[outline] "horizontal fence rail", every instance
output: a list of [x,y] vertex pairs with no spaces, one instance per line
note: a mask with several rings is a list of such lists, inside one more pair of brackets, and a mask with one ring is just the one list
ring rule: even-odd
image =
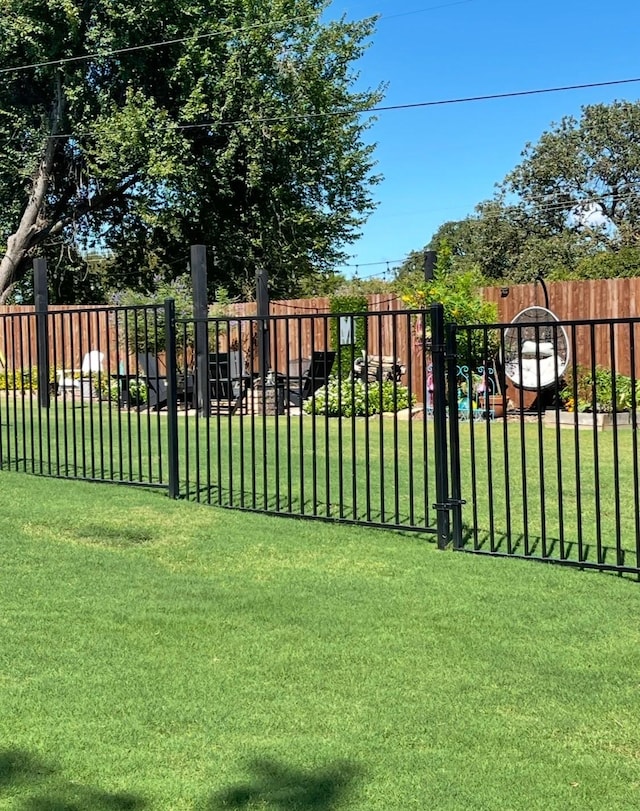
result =
[[[459,440],[459,476],[466,503],[463,509],[463,537],[457,548],[478,553],[522,557],[640,575],[640,491],[638,433],[640,382],[635,370],[640,338],[640,318],[542,322],[455,328],[458,377],[456,424]],[[482,358],[493,356],[498,359],[487,377]],[[631,360],[620,369],[616,363],[621,354]]]

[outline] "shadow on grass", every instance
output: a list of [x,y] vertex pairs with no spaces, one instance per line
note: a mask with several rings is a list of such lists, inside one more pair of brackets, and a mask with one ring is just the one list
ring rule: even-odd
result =
[[258,808],[282,811],[337,811],[345,802],[359,771],[352,763],[341,761],[319,770],[305,771],[285,766],[273,760],[260,759],[250,763],[251,781],[233,786],[216,793],[209,798],[202,811],[219,811]]
[[315,500],[307,495],[303,501],[298,493],[294,493],[289,499],[285,486],[281,486],[279,494],[272,492],[245,490],[238,489],[231,491],[226,486],[204,485],[197,487],[182,482],[181,491],[185,500],[199,502],[217,507],[246,510],[254,512],[276,514],[288,517],[317,518],[339,522],[367,524],[377,527],[416,531],[435,531],[435,512],[429,514],[426,520],[424,514],[416,510],[411,515],[407,509],[399,508],[397,512],[390,496],[383,512],[378,501],[372,502],[367,506],[364,495],[354,504],[351,500],[344,503],[332,500],[329,504],[320,496]]
[[108,792],[62,779],[51,764],[20,750],[1,750],[0,755],[0,803],[5,796],[10,795],[16,800],[12,806],[20,811],[99,811],[138,811],[147,805],[143,799],[133,794],[122,792]]
[[474,530],[473,526],[465,524],[463,528],[463,551],[489,555],[510,556],[515,558],[536,560],[569,565],[586,568],[601,566],[610,572],[623,575],[628,574],[636,576],[634,572],[616,572],[616,567],[629,566],[632,570],[637,566],[635,555],[627,551],[604,545],[599,546],[588,542],[579,543],[572,540],[561,540],[556,537],[548,537],[545,542],[540,536],[529,535],[526,539],[523,533],[509,534],[486,530]]

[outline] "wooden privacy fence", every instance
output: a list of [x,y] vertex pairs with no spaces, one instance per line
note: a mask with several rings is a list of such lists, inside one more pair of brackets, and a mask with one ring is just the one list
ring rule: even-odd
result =
[[[640,278],[553,282],[547,283],[550,310],[562,321],[633,318],[640,315]],[[614,360],[617,372],[631,375],[630,325],[616,324],[609,329],[599,328],[593,331],[588,326],[576,327],[569,335],[570,348],[574,353],[576,342],[579,356],[585,358],[586,346],[597,364],[609,367]],[[497,303],[499,323],[509,323],[522,310],[532,305],[545,306],[544,290],[539,283],[522,285],[486,287],[481,290],[486,300]],[[382,354],[393,355],[395,345],[400,362],[407,366],[411,361],[416,370],[421,367],[421,342],[415,334],[415,324],[410,325],[402,319],[395,320],[395,335],[390,318],[383,319]],[[271,302],[271,310],[274,315],[308,315],[328,313],[330,304],[329,298],[317,298]],[[406,306],[399,296],[391,294],[368,295],[369,311],[376,312],[403,310]],[[233,305],[233,313],[239,316],[256,314],[256,305],[252,302]],[[308,333],[302,341],[306,353],[311,351],[311,339]],[[635,357],[635,375],[640,378],[640,352]],[[380,341],[379,336],[372,332],[370,339],[371,345],[378,347]],[[635,334],[635,346],[640,345]]]
[[[640,278],[555,282],[547,282],[549,309],[562,321],[574,321],[604,319],[623,319],[637,317],[640,313]],[[568,331],[571,352],[584,359],[587,346],[593,355],[596,364],[609,367],[615,362],[616,372],[629,375],[632,370],[630,325],[622,323],[613,325],[610,330],[600,326],[593,332],[587,325]],[[544,290],[539,283],[506,287],[490,287],[482,289],[486,299],[497,303],[499,322],[508,323],[522,310],[530,306],[545,306]],[[640,378],[640,357],[635,356],[635,375]],[[502,290],[507,292],[507,296],[502,296]],[[636,333],[634,343],[638,346]]]
[[[102,353],[102,368],[116,371],[120,368],[135,368],[135,345],[141,343],[154,344],[154,352],[163,363],[164,346],[155,340],[155,323],[158,318],[156,307],[120,308],[111,308],[103,306],[58,306],[49,308],[46,318],[46,327],[48,335],[48,358],[50,369],[80,370],[84,357],[93,350]],[[32,369],[37,366],[38,317],[33,306],[0,306],[0,350],[5,368],[9,372]]]
[[[116,368],[126,353],[107,308],[87,306],[51,306],[49,310],[49,360],[54,368],[59,357],[78,369],[86,352],[99,347],[109,368]],[[549,307],[561,320],[622,319],[640,314],[640,278],[562,282],[548,283]],[[271,360],[275,368],[283,368],[286,356],[310,356],[313,349],[330,345],[330,336],[325,335],[327,319],[312,317],[329,313],[330,300],[326,297],[270,302],[273,316],[297,315],[306,317],[302,319],[275,318],[272,324],[271,346],[277,351]],[[372,319],[368,325],[367,347],[370,354],[395,356],[403,366],[412,368],[414,376],[423,374],[425,362],[421,337],[416,335],[415,318],[408,316],[391,316],[392,311],[404,310],[405,305],[395,294],[368,295],[369,312],[390,312],[389,318]],[[36,327],[35,312],[33,306],[0,306],[0,345],[8,370],[36,365]],[[588,327],[578,327],[569,337],[571,343],[575,342],[588,346],[597,364],[609,366],[613,360],[618,372],[630,375],[632,363],[628,325],[617,324],[608,329],[600,328],[592,333]],[[519,311],[529,306],[545,304],[543,289],[539,283],[506,287],[489,287],[482,289],[486,299],[498,303],[498,322],[509,323]],[[256,303],[231,304],[229,317],[256,316]],[[635,374],[640,378],[640,357],[635,356]],[[414,377],[418,390],[422,388],[420,378]]]
[[[92,350],[98,349],[105,354],[105,364],[110,368],[118,368],[118,362],[126,352],[119,344],[115,325],[106,308],[67,306],[49,307],[48,323],[49,341],[49,363],[54,368],[64,365],[79,370],[84,355]],[[37,365],[37,335],[36,318],[34,306],[0,306],[0,347],[8,370],[26,369]]]

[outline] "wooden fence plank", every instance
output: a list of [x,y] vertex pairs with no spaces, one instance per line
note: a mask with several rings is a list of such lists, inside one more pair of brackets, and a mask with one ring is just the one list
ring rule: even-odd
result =
[[[50,307],[52,330],[50,338],[50,362],[53,368],[60,367],[60,358],[67,365],[79,368],[86,353],[93,349],[104,352],[106,368],[116,369],[127,351],[120,345],[106,308],[71,306]],[[547,283],[550,309],[562,320],[633,317],[640,314],[640,278],[554,282]],[[308,357],[314,348],[322,350],[331,343],[326,331],[326,319],[318,317],[329,312],[329,297],[270,302],[273,316],[303,316],[299,324],[293,319],[277,318],[271,335],[272,365],[285,372],[287,363],[300,355]],[[411,366],[414,383],[422,388],[422,374],[428,358],[424,357],[421,340],[416,338],[411,316],[390,316],[380,319],[381,334],[372,319],[368,343],[370,354],[395,355],[405,367]],[[36,365],[36,335],[34,309],[31,305],[0,306],[0,316],[7,316],[0,323],[0,348],[10,369]],[[543,291],[540,284],[510,285],[506,298],[501,295],[501,287],[485,287],[482,291],[485,298],[497,304],[499,322],[510,322],[520,310],[533,305],[545,305]],[[624,324],[614,329],[615,344],[613,358],[618,372],[630,374],[630,335],[636,332]],[[389,293],[368,296],[369,311],[383,313],[406,309],[399,296]],[[612,359],[608,331],[598,327],[595,337],[596,363],[610,367]],[[230,318],[256,315],[255,301],[230,306]],[[582,359],[590,349],[588,331],[576,330],[579,352]],[[640,378],[640,345],[637,345],[635,374]],[[31,318],[17,318],[27,313]]]

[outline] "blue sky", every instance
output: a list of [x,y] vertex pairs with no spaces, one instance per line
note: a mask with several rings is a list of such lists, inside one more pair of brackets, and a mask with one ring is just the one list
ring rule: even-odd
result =
[[[384,106],[640,77],[640,0],[614,0],[606,4],[592,0],[466,0],[333,0],[328,17],[345,13],[352,19],[381,14],[372,43],[360,64],[360,85],[371,87],[388,82]],[[640,82],[621,86],[380,113],[367,138],[376,143],[377,170],[385,177],[374,193],[380,204],[363,229],[363,236],[347,249],[352,267],[341,269],[346,275],[381,276],[412,250],[422,249],[442,222],[471,215],[476,204],[493,196],[495,186],[518,162],[526,142],[536,142],[549,125],[567,115],[579,116],[582,105],[640,98]]]

